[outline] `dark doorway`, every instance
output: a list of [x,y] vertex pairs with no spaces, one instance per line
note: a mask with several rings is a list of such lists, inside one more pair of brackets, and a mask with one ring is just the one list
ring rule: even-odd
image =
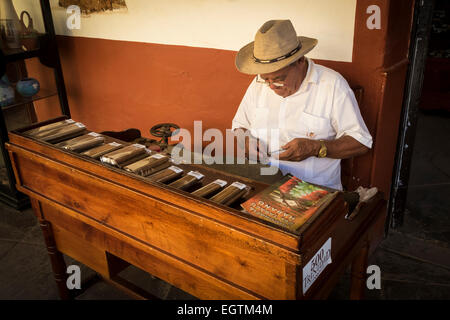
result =
[[448,148],[450,136],[450,2],[446,0],[416,1],[414,18],[415,22],[412,35],[410,55],[410,66],[404,100],[402,123],[400,130],[396,162],[396,167],[394,171],[389,210],[391,228],[407,230],[410,235],[426,240],[437,241],[447,246],[450,241],[450,152]]

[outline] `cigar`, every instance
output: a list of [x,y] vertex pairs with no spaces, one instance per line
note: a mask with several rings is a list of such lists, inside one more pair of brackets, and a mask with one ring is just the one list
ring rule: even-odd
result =
[[218,179],[201,188],[191,193],[191,194],[202,197],[207,197],[211,195],[217,191],[223,188],[227,183],[227,182],[223,180]]
[[64,120],[53,123],[36,128],[24,132],[24,134],[32,136],[41,135],[45,132],[50,130],[55,129],[71,124],[75,123],[75,121],[71,119],[66,119],[68,120]]
[[144,173],[151,172],[149,169],[157,167],[169,161],[169,157],[159,154],[153,154],[155,155],[148,156],[141,160],[133,163],[124,167],[125,170],[131,172],[136,173],[142,175],[144,175]]
[[35,138],[51,143],[55,143],[70,137],[76,136],[81,134],[87,128],[81,123],[77,122],[75,123],[42,132],[34,136]]
[[166,169],[156,173],[149,176],[148,177],[149,180],[163,183],[172,180],[177,177],[182,175],[183,171],[181,168],[175,166],[171,166]]
[[95,159],[99,159],[102,156],[106,154],[116,150],[123,147],[123,145],[116,142],[112,142],[110,143],[104,144],[93,148],[83,152],[82,155],[85,155]]
[[84,134],[86,135],[78,136],[78,137],[62,141],[54,145],[57,147],[63,148],[67,146],[81,141],[85,139],[87,139],[93,135]]
[[173,164],[169,161],[166,162],[158,166],[151,168],[149,168],[147,169],[141,171],[143,172],[137,173],[145,177],[156,173],[171,166]]
[[238,199],[242,197],[247,194],[250,190],[250,187],[246,185],[239,182],[234,182],[223,190],[211,198],[210,199],[210,200],[227,206],[233,203]]
[[[127,146],[101,156],[100,160],[104,163],[110,164],[117,167],[125,166],[129,164],[139,160],[147,156],[151,151],[147,149],[144,145],[138,144],[133,144],[128,146]],[[140,158],[139,155],[143,155]],[[131,162],[128,160],[132,160]]]
[[[116,165],[116,167],[123,169],[127,166],[131,164],[141,160],[147,157],[149,155],[146,153],[140,153],[142,154],[138,154],[127,160]],[[149,153],[152,153],[150,152],[152,151],[148,150]]]
[[202,179],[203,181],[204,175],[196,171],[191,171],[188,173],[183,177],[169,184],[169,186],[183,190],[184,190],[197,183],[201,182]]
[[99,145],[104,142],[105,138],[99,134],[94,132],[90,132],[92,133],[87,134],[71,139],[62,142],[57,144],[56,146],[68,150],[76,152],[80,152],[85,150]]

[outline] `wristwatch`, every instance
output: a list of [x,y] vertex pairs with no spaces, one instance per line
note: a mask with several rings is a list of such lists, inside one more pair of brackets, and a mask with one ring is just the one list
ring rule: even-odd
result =
[[324,140],[319,140],[321,145],[321,146],[318,153],[317,157],[319,158],[323,158],[327,156],[327,148],[324,142]]

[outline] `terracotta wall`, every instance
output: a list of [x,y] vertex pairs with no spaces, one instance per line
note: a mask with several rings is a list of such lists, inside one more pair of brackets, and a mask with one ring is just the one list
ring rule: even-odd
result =
[[[73,118],[84,123],[93,131],[120,130],[132,127],[140,129],[145,136],[152,125],[162,122],[173,122],[192,130],[194,120],[203,120],[203,129],[216,128],[223,130],[230,127],[233,116],[251,78],[237,72],[234,66],[235,51],[88,38],[59,36],[58,41],[70,106]],[[325,60],[315,61],[339,71],[353,86],[362,86],[364,90],[364,100],[360,108],[368,127],[374,138],[375,144],[370,153],[358,159],[355,163],[354,179],[355,185],[376,185],[388,195],[390,185],[406,71],[413,2],[406,0],[357,0],[352,62],[340,62]],[[381,8],[381,29],[367,29],[366,22],[368,16],[366,8],[375,3]],[[37,105],[40,118],[48,117],[56,109],[43,101]],[[40,72],[38,65],[29,65],[31,72]]]
[[234,58],[235,52],[222,50],[132,42],[61,36],[58,43],[62,62],[65,81],[71,110],[73,118],[87,124],[93,130],[120,130],[132,127],[138,128],[146,135],[150,127],[160,122],[174,122],[187,129],[192,129],[194,120],[203,120],[204,128],[213,127],[224,129],[228,127],[238,104],[249,82],[250,78],[237,72],[234,67]]

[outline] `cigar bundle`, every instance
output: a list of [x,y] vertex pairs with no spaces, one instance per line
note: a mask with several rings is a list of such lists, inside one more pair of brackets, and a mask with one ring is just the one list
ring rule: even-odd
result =
[[172,164],[172,162],[168,161],[157,166],[143,170],[141,175],[145,177],[149,176],[154,174],[171,166]]
[[103,143],[105,139],[102,135],[92,132],[75,138],[73,138],[59,143],[55,146],[59,147],[76,152],[80,152],[97,146]]
[[82,155],[85,155],[95,159],[99,159],[102,156],[106,154],[116,150],[123,147],[123,145],[119,143],[115,142],[111,142],[111,143],[104,144],[93,148],[83,152]]
[[84,125],[79,122],[74,122],[76,123],[69,124],[59,127],[41,132],[34,135],[35,138],[45,141],[45,142],[54,143],[74,137],[82,134],[82,132],[86,129]]
[[250,190],[251,188],[248,186],[242,183],[238,182],[234,182],[223,190],[212,197],[210,200],[225,205],[230,205],[240,198],[247,194]]
[[184,171],[180,168],[175,166],[171,166],[166,169],[156,173],[149,176],[148,175],[148,179],[154,181],[164,183],[174,179],[182,175]]
[[144,145],[138,144],[132,144],[101,156],[100,161],[117,167],[123,167],[129,164],[137,161],[147,156],[151,151],[147,149]]
[[191,171],[188,173],[183,177],[169,184],[169,186],[183,190],[184,190],[197,183],[201,182],[202,179],[203,181],[204,175],[196,171]]
[[53,123],[36,128],[24,132],[24,134],[31,135],[29,136],[43,135],[44,132],[54,129],[60,128],[65,126],[71,124],[75,123],[75,121],[71,119],[66,119],[68,120],[64,120]]
[[214,181],[201,188],[200,188],[193,192],[191,193],[194,195],[202,197],[207,197],[211,195],[217,191],[223,188],[227,183],[227,182],[223,180],[218,179]]
[[159,154],[154,154],[143,159],[128,165],[124,167],[125,170],[131,172],[136,173],[140,175],[145,176],[155,173],[160,170],[164,169],[170,166],[169,157]]

